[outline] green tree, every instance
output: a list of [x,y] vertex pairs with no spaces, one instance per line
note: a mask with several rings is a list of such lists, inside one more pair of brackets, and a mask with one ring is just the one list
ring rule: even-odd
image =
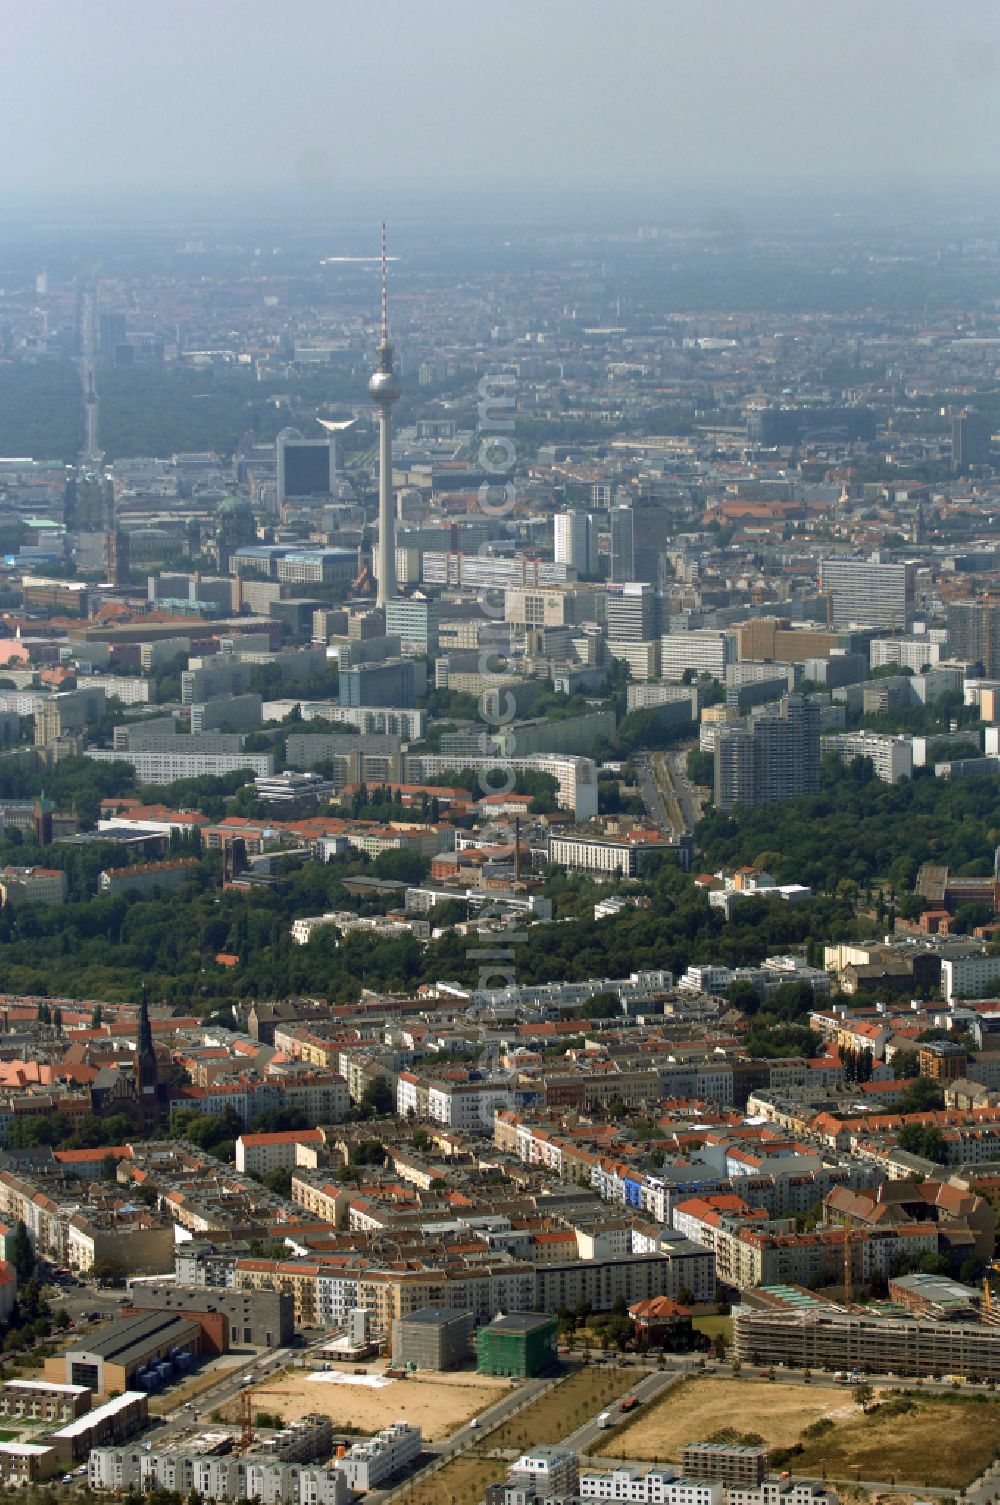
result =
[[607,1018],[621,1013],[621,1005],[617,995],[613,992],[607,991],[602,991],[594,994],[580,1007],[579,1012],[580,1017],[589,1020]]
[[391,1088],[385,1078],[379,1076],[372,1079],[366,1086],[362,1094],[360,1106],[374,1114],[385,1115],[393,1112],[395,1107],[395,1100]]
[[23,1284],[28,1281],[34,1272],[36,1261],[35,1252],[24,1220],[18,1220],[12,1237],[10,1259],[16,1271],[19,1284]]
[[291,1170],[286,1167],[279,1167],[265,1174],[262,1180],[265,1187],[276,1194],[285,1198],[290,1197],[292,1176]]

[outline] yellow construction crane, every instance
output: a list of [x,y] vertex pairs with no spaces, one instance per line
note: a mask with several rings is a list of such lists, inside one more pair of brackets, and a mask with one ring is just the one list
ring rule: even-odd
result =
[[245,1453],[255,1440],[253,1409],[256,1397],[262,1395],[272,1397],[279,1397],[287,1399],[285,1392],[273,1391],[258,1389],[251,1385],[247,1385],[240,1391],[240,1414],[241,1428],[240,1451]]

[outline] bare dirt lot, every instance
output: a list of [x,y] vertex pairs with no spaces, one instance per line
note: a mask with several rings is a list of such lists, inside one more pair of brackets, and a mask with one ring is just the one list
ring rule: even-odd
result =
[[796,1453],[780,1464],[800,1474],[944,1488],[961,1489],[979,1475],[991,1459],[1000,1424],[1000,1400],[968,1392],[922,1394],[916,1386],[904,1393],[879,1386],[867,1414],[862,1414],[851,1389],[815,1382],[809,1385],[706,1377],[690,1380],[669,1391],[606,1441],[599,1438],[591,1450],[595,1455],[678,1461],[683,1446],[726,1428],[759,1435],[770,1449],[796,1447]]
[[[724,1428],[759,1434],[770,1448],[795,1444],[806,1426],[822,1418],[853,1419],[858,1413],[848,1390],[814,1383],[808,1386],[700,1377],[673,1388],[638,1413],[635,1421],[615,1434],[614,1455],[649,1460],[679,1460],[684,1445],[699,1441]],[[600,1454],[600,1438],[591,1450]]]
[[[428,1371],[404,1380],[395,1380],[380,1388],[309,1380],[311,1370],[287,1370],[280,1379],[268,1380],[266,1390],[258,1391],[254,1409],[280,1415],[283,1420],[295,1420],[313,1411],[330,1416],[335,1428],[348,1428],[371,1434],[399,1419],[421,1427],[425,1439],[434,1441],[447,1436],[510,1390],[512,1381],[466,1372],[434,1373]],[[237,1407],[226,1407],[227,1419],[234,1420]]]
[[978,1476],[992,1460],[1000,1424],[1000,1403],[990,1397],[969,1393],[921,1395],[915,1389],[902,1396],[887,1390],[878,1392],[876,1405],[863,1417],[857,1413],[819,1437],[803,1438],[804,1453],[790,1465],[797,1471],[822,1473],[841,1478],[853,1476],[960,1490]]

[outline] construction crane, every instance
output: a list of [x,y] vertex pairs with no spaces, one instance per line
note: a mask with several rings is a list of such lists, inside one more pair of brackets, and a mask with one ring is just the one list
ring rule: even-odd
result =
[[[853,1265],[852,1250],[855,1232],[851,1215],[847,1214],[845,1222],[844,1255],[844,1306],[851,1306],[853,1298]],[[863,1231],[859,1229],[859,1233]]]
[[255,1388],[253,1385],[247,1385],[240,1391],[240,1419],[241,1425],[240,1452],[246,1452],[255,1440],[253,1411],[255,1399],[259,1396],[264,1396],[287,1399],[285,1392],[274,1391]]

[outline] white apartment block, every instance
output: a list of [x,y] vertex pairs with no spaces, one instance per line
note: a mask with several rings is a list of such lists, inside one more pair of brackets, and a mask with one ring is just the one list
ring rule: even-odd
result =
[[595,574],[597,570],[596,532],[592,517],[581,509],[556,514],[554,520],[554,558],[556,562],[570,566],[582,574]]
[[350,1312],[358,1307],[360,1272],[356,1271],[339,1274],[328,1274],[321,1270],[317,1278],[316,1297],[316,1312],[318,1325],[332,1327],[344,1327]]
[[162,784],[181,779],[205,776],[217,777],[246,768],[256,775],[271,775],[274,771],[274,753],[195,754],[180,752],[154,752],[87,748],[84,755],[96,761],[109,762],[124,762],[134,766],[139,784]]
[[609,640],[606,644],[609,657],[627,664],[631,679],[640,682],[649,682],[657,679],[661,669],[661,655],[659,642],[655,640],[643,641],[635,641]]
[[695,674],[708,673],[720,680],[724,679],[726,667],[737,658],[737,639],[734,633],[710,629],[698,629],[691,631],[666,634],[660,638],[660,672],[663,679],[677,681],[682,679],[686,670],[691,669]]
[[87,687],[104,688],[107,700],[116,699],[125,705],[146,704],[151,702],[151,682],[147,679],[135,676],[97,675],[88,675],[83,682]]
[[626,838],[549,835],[548,861],[571,869],[603,874],[633,877],[639,873],[642,853],[672,850],[671,844],[661,840],[632,840]]
[[375,1488],[416,1459],[421,1451],[422,1437],[420,1428],[399,1420],[366,1441],[355,1444],[339,1462],[338,1468],[342,1470],[351,1489],[358,1492],[364,1492]]
[[866,730],[821,737],[821,752],[835,752],[842,762],[848,763],[858,756],[872,759],[876,775],[882,782],[892,783],[913,777],[913,739],[904,735],[885,735]]
[[584,1500],[636,1502],[640,1505],[724,1505],[724,1485],[716,1481],[678,1477],[672,1469],[653,1469],[645,1472],[625,1467],[608,1473],[588,1472],[581,1474],[579,1480],[579,1496]]
[[926,635],[917,637],[877,638],[871,640],[869,651],[871,669],[892,665],[910,669],[917,675],[926,665],[935,666],[940,662],[942,654],[940,642],[930,640]]
[[[495,758],[433,754],[407,757],[405,761],[405,781],[420,783],[439,774],[457,772],[469,767],[477,771],[499,770],[508,771],[514,777],[519,770],[537,771],[551,774],[557,780],[557,802],[561,808],[571,810],[578,821],[591,819],[598,814],[597,766],[591,758],[538,753],[523,757]],[[495,787],[494,793],[506,792],[500,787]]]
[[183,1451],[148,1451],[136,1443],[127,1447],[93,1449],[88,1460],[88,1482],[91,1488],[120,1494],[132,1490],[144,1492],[160,1486],[187,1495],[193,1491],[205,1501],[255,1500],[261,1505],[348,1505],[352,1495],[345,1470],[339,1466],[331,1468],[288,1462],[252,1454],[243,1457],[204,1455]]
[[427,1114],[434,1121],[448,1127],[472,1133],[493,1134],[494,1112],[511,1108],[513,1092],[507,1083],[465,1083],[445,1084],[432,1081],[427,1088]]
[[628,684],[626,692],[627,696],[626,705],[629,712],[640,709],[652,708],[665,704],[683,700],[691,701],[693,718],[697,716],[698,702],[698,692],[695,687],[661,682],[654,684]]
[[839,1498],[834,1492],[825,1490],[821,1482],[800,1480],[768,1476],[758,1486],[742,1485],[729,1485],[726,1489],[726,1505],[839,1505]]
[[913,603],[913,566],[909,564],[884,563],[878,560],[834,556],[821,560],[821,589],[829,594],[831,623],[834,628],[849,626],[854,623],[865,624],[891,631],[904,630],[908,625]]
[[688,967],[676,986],[682,990],[710,995],[723,993],[732,983],[734,974],[732,969],[721,964],[695,964]]
[[533,1487],[538,1497],[549,1500],[567,1499],[577,1493],[578,1481],[578,1461],[576,1453],[557,1445],[540,1445],[521,1455],[513,1466],[510,1479],[519,1485]]
[[427,551],[422,555],[422,574],[424,583],[469,589],[514,587],[519,586],[544,587],[569,583],[576,579],[576,568],[564,562],[548,561],[522,554],[489,556],[471,553]]
[[404,1071],[397,1076],[396,1097],[396,1114],[402,1118],[427,1116],[429,1087],[427,1080],[419,1077],[410,1072]]
[[[320,1129],[302,1129],[300,1130],[243,1134],[237,1138],[235,1146],[235,1161],[237,1170],[244,1174],[261,1176],[278,1169],[293,1169],[298,1162],[298,1144],[318,1145],[325,1143]],[[344,1086],[346,1100],[346,1082]]]
[[941,959],[941,991],[944,998],[950,1003],[957,999],[983,997],[993,988],[1000,977],[1000,956],[981,955]]
[[61,905],[66,902],[68,889],[66,873],[62,870],[33,867],[9,867],[0,870],[0,896],[5,907],[26,903],[34,903],[48,905]]

